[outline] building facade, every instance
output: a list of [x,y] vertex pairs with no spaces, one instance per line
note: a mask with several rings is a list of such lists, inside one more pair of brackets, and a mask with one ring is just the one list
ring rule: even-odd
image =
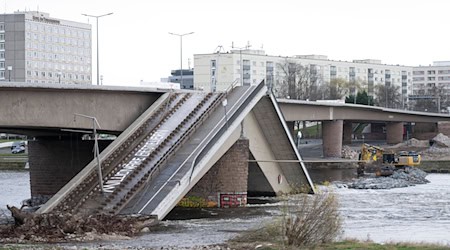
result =
[[330,82],[332,79],[341,78],[350,82],[352,81],[359,82],[369,95],[374,95],[374,86],[379,85],[395,85],[400,87],[403,100],[407,101],[407,96],[412,90],[412,67],[406,66],[382,64],[380,60],[355,60],[351,62],[329,60],[327,56],[319,55],[306,55],[290,57],[274,56],[266,55],[264,50],[254,50],[247,49],[243,50],[232,50],[226,53],[198,54],[194,55],[194,88],[209,91],[217,91],[224,90],[234,83],[238,85],[254,85],[260,83],[263,79],[268,86],[273,86],[275,89],[278,81],[286,76],[284,65],[295,63],[310,68],[310,72],[318,77],[322,83]]
[[52,18],[47,13],[37,12],[16,12],[13,14],[0,14],[0,81],[8,81],[34,83],[56,83],[79,84],[92,84],[91,45],[91,25],[82,23]]
[[450,99],[450,61],[435,61],[432,65],[426,66],[419,66],[413,68],[413,86],[412,93],[409,97],[409,101],[429,101],[431,105],[435,103],[436,109],[434,109],[431,107],[421,107],[424,108],[431,108],[431,110],[442,112],[448,112],[448,106]]
[[450,61],[438,61],[433,63],[433,65],[427,66],[419,66],[413,68],[413,83],[414,81],[413,90],[413,95],[422,96],[432,95],[436,95],[436,90],[438,90],[441,94],[449,96],[450,94]]

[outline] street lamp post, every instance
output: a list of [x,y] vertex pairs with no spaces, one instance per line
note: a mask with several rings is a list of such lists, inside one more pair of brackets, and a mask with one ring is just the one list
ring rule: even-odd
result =
[[9,83],[11,80],[11,73],[13,68],[11,67],[13,66],[7,66],[8,74],[9,81],[8,79]]
[[243,69],[242,54],[242,50],[244,50],[245,48],[245,50],[249,49],[250,45],[249,44],[243,47],[236,47],[235,48],[234,43],[232,43],[232,47],[233,49],[237,49],[239,50],[240,60],[240,80],[241,86],[244,86],[243,80],[244,82],[243,73]]
[[183,36],[190,35],[194,33],[195,32],[191,32],[182,34],[178,34],[169,32],[170,36],[171,35],[179,36],[180,38],[180,86],[182,86],[183,82],[183,68],[182,64],[183,58],[182,48],[183,48],[182,44],[182,40]]
[[58,78],[58,82],[60,85],[61,81],[61,78],[62,72],[58,72],[57,74]]
[[114,14],[112,13],[113,12],[105,14],[96,16],[95,15],[83,14],[81,14],[88,17],[92,17],[96,18],[96,25],[97,43],[97,84],[98,86],[100,81],[99,78],[100,78],[99,73],[99,37],[98,20],[101,16],[102,17]]
[[97,126],[100,128],[100,126],[98,122],[96,117],[75,113],[74,116],[74,122],[76,116],[87,118],[92,120],[93,133],[94,139],[94,158],[96,159],[99,182],[99,186],[100,190],[103,194],[104,191],[103,184],[103,179],[101,167],[101,162],[99,156],[99,147],[98,143]]

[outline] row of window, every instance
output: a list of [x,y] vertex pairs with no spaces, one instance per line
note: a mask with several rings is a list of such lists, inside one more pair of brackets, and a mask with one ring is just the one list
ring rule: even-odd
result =
[[82,80],[82,81],[86,80],[90,81],[91,79],[90,75],[78,74],[77,74],[62,72],[55,73],[55,72],[35,71],[27,70],[27,78],[54,78],[64,80],[62,79],[77,80]]
[[[422,77],[413,77],[413,81],[425,81],[426,78],[428,82],[429,81],[434,81],[436,80],[436,77],[426,77],[428,78]],[[438,78],[437,76],[437,80],[440,81],[446,81],[450,80],[450,76],[439,76]]]
[[26,55],[26,59],[29,60],[38,60],[56,62],[68,62],[77,64],[90,64],[90,59],[89,57],[79,56],[67,54],[59,54],[47,53],[32,51],[27,51]]
[[[413,75],[424,75],[425,73],[425,71],[421,70],[417,71],[413,71]],[[437,74],[450,74],[450,70],[439,70],[438,69]],[[427,73],[429,75],[434,75],[436,74],[436,70],[428,70]]]
[[[410,76],[412,72],[402,71],[396,71],[387,69],[385,70],[371,69],[351,67],[338,67],[333,65],[329,65],[331,73],[332,72],[339,72],[360,73],[382,74],[401,75],[406,75]],[[243,66],[251,66],[249,65],[257,66],[257,62],[253,60],[251,64],[249,60],[243,60]],[[314,70],[319,71],[322,67],[325,68],[328,66],[324,66],[311,64],[310,66],[311,70]],[[272,61],[267,61],[266,64],[273,68],[274,64]],[[240,67],[241,60],[236,60],[236,64]],[[264,62],[260,62],[262,68],[263,67],[266,66]]]
[[51,34],[49,33],[73,37],[83,38],[86,39],[90,39],[91,34],[90,30],[83,30],[75,28],[71,28],[62,26],[51,25],[42,23],[32,22],[26,22],[26,30],[29,31],[38,31],[44,33]]
[[29,79],[25,81],[28,83],[38,83],[47,84],[45,83],[52,84],[60,83],[63,84],[89,84],[92,82],[78,82],[73,80],[67,81],[60,80],[62,81],[56,80],[44,80],[38,81],[40,80],[33,80]]
[[79,65],[75,64],[69,64],[71,63],[66,64],[62,63],[57,63],[38,61],[27,61],[26,66],[27,69],[44,69],[44,68],[48,69],[61,70],[65,71],[65,70],[69,71],[82,72],[89,72],[91,71],[91,67],[83,64]]
[[77,55],[91,56],[91,51],[89,47],[89,49],[73,47],[69,46],[62,46],[47,44],[26,43],[26,49],[28,50],[32,50],[45,52],[62,53]]
[[91,44],[91,41],[89,40],[80,39],[64,37],[40,34],[27,32],[26,35],[26,40],[29,42],[33,41],[40,42],[44,42],[56,44],[62,44],[75,46],[80,47],[90,48]]

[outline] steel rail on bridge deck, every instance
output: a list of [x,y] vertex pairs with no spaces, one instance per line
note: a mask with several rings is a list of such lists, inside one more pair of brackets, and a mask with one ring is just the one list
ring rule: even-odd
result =
[[[205,143],[209,136],[214,132],[218,133],[217,128],[222,122],[225,118],[226,117],[222,117],[218,123],[216,125],[208,134],[199,144],[186,159],[174,172],[168,179],[155,193],[144,205],[138,212],[139,214],[143,212],[145,209],[161,191],[168,183],[172,181],[172,179],[178,172],[196,152],[200,147],[204,143]],[[231,108],[230,110],[234,109],[245,95],[241,95],[241,96],[237,101]],[[252,88],[248,88],[245,92],[244,94],[245,94]],[[192,170],[191,177],[192,177],[193,170],[194,166],[191,165]],[[204,148],[198,153],[199,154],[202,152]]]

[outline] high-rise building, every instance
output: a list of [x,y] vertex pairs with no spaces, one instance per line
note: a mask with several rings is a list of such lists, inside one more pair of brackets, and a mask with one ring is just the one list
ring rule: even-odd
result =
[[290,64],[298,64],[308,68],[310,77],[325,83],[337,78],[341,78],[350,82],[354,81],[359,82],[369,95],[374,95],[374,86],[379,85],[383,85],[387,86],[391,85],[398,86],[401,91],[401,95],[404,101],[407,100],[407,96],[411,92],[412,82],[412,67],[406,66],[382,64],[380,60],[366,59],[368,60],[355,60],[351,62],[343,61],[329,60],[327,56],[319,55],[305,55],[289,57],[275,56],[266,55],[264,50],[254,50],[247,49],[243,50],[232,50],[226,53],[198,54],[194,55],[194,88],[198,89],[211,90],[224,90],[234,83],[238,85],[254,85],[260,83],[263,79],[268,86],[273,86],[276,90],[277,84],[285,78]]
[[80,84],[91,84],[92,65],[91,64],[91,25],[82,23],[59,19],[51,17],[46,13],[31,11],[25,12],[16,12],[13,14],[0,14],[0,81],[8,81],[34,83],[57,83]]

